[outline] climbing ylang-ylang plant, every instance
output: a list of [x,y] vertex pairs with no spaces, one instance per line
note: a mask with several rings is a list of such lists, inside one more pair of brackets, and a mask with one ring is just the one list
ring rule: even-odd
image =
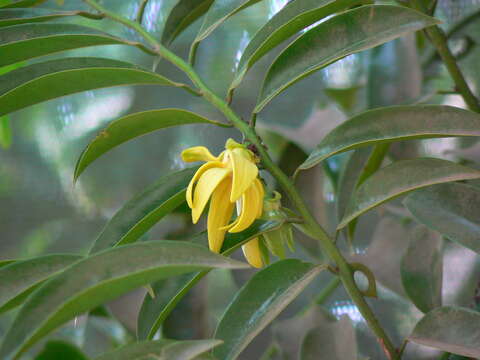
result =
[[[443,258],[467,248],[471,255],[480,253],[480,197],[476,161],[460,161],[465,147],[473,145],[480,134],[480,116],[478,71],[470,71],[467,60],[475,57],[476,42],[460,54],[452,53],[450,38],[476,38],[469,26],[478,16],[478,8],[447,29],[437,18],[445,13],[435,0],[376,1],[372,0],[292,0],[258,26],[241,54],[230,77],[218,77],[225,91],[213,91],[197,63],[196,57],[219,39],[211,34],[240,27],[243,34],[252,30],[248,14],[261,14],[274,0],[177,0],[161,8],[165,16],[147,17],[164,21],[161,35],[146,30],[144,15],[160,3],[147,0],[85,0],[74,9],[74,2],[0,0],[0,114],[3,128],[24,113],[12,113],[38,103],[79,92],[117,86],[150,85],[149,94],[155,95],[156,85],[178,88],[212,106],[222,118],[214,120],[184,109],[162,108],[131,113],[111,122],[87,146],[78,159],[73,176],[74,182],[98,158],[124,142],[167,127],[197,124],[215,129],[233,127],[224,151],[215,156],[201,143],[192,142],[178,155],[188,167],[165,175],[131,200],[113,216],[85,254],[56,254],[0,262],[0,315],[14,317],[1,337],[0,359],[89,359],[208,359],[392,359],[480,358],[480,315],[474,301],[476,260],[464,266],[462,278],[472,281],[453,285],[443,280]],[[108,308],[108,301],[137,288],[147,290],[138,314],[136,333],[129,334],[110,349],[55,340],[57,329],[84,313],[88,322],[101,318],[120,324]],[[302,80],[350,55],[368,68],[357,83],[338,87],[317,76],[315,91],[307,91]],[[297,121],[283,135],[272,135],[273,112],[266,112],[288,101],[288,117],[298,119],[307,99],[317,102],[319,117],[299,131]],[[82,57],[65,51],[119,44],[139,52],[150,68],[108,57]],[[143,235],[172,212],[184,217],[187,208],[195,226],[189,223],[180,235],[157,239]],[[367,326],[357,326],[328,307],[331,296],[341,286],[355,311],[351,319]],[[208,300],[195,320],[176,322],[194,292],[196,304]],[[312,147],[303,137],[326,124],[331,130]],[[437,138],[452,138],[449,161],[428,150],[446,144]],[[259,81],[256,103],[243,100],[240,112],[237,98],[247,84],[249,94]],[[188,57],[174,43],[184,41],[197,28]],[[229,273],[250,268],[251,275],[244,275],[239,291]],[[127,17],[109,9],[135,4],[135,13]],[[164,76],[168,63],[185,75],[174,79]],[[211,310],[212,300],[230,300],[219,312]],[[241,247],[249,264],[229,257]],[[130,32],[110,33],[112,22],[127,28]],[[263,329],[269,334],[243,352]],[[214,295],[204,293],[212,280],[218,282]],[[228,65],[216,61],[215,71],[221,73]],[[200,216],[208,210],[205,234]],[[211,62],[222,45],[207,53]],[[454,294],[444,306],[442,293]],[[455,96],[456,108],[445,103],[453,99],[445,96]],[[287,316],[277,317],[291,303]],[[357,342],[355,332],[362,332],[362,342]],[[205,286],[194,286],[206,276]],[[218,286],[228,277],[230,286]],[[33,346],[48,337],[45,346]],[[364,245],[367,252],[354,253]]]

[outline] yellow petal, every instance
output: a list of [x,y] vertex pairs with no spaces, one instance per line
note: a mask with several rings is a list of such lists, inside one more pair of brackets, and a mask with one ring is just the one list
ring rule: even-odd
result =
[[228,157],[233,170],[233,179],[232,190],[230,196],[230,201],[234,202],[239,199],[242,195],[252,184],[257,177],[258,173],[258,168],[252,160],[248,150],[241,148],[235,148],[232,150],[227,150]]
[[256,186],[259,196],[259,204],[256,218],[260,218],[262,216],[263,210],[263,205],[264,201],[263,201],[265,194],[263,183],[257,178],[256,180],[255,178],[254,186]]
[[218,157],[213,156],[207,148],[203,146],[195,146],[197,147],[193,147],[183,150],[181,154],[182,160],[185,162],[209,161],[219,161]]
[[199,179],[194,191],[193,198],[192,215],[192,219],[193,223],[197,223],[210,197],[216,188],[220,183],[230,172],[228,168],[214,167],[207,170],[203,173]]
[[211,251],[219,253],[223,244],[226,230],[222,229],[230,220],[235,205],[229,201],[229,196],[232,182],[230,177],[228,177],[220,183],[215,190],[211,198],[207,224],[209,247]]
[[191,180],[187,188],[186,196],[186,200],[189,207],[192,208],[193,206],[193,189],[195,184],[204,172],[208,170],[208,169],[215,168],[215,167],[222,168],[226,165],[220,162],[208,162],[200,167],[195,174]]
[[254,238],[242,246],[242,250],[244,254],[245,257],[250,265],[254,267],[259,268],[263,267],[263,262],[259,245],[259,241],[258,238]]
[[258,189],[255,183],[253,183],[242,196],[240,213],[238,217],[232,225],[230,229],[228,230],[230,233],[234,233],[242,231],[249,227],[253,223],[257,217],[259,211],[258,210],[261,205],[260,196]]

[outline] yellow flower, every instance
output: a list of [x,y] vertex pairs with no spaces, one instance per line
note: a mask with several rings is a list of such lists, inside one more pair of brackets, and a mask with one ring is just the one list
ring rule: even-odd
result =
[[[229,138],[225,146],[226,150],[215,158],[206,147],[200,146],[190,148],[182,151],[182,160],[186,162],[206,161],[194,175],[187,189],[186,198],[188,206],[192,209],[192,223],[197,223],[207,204],[210,200],[207,225],[209,246],[211,251],[218,253],[221,249],[226,232],[235,233],[246,229],[258,218],[262,215],[263,207],[264,187],[258,176],[258,170],[254,154],[244,146]],[[245,256],[250,264],[255,267],[263,267],[258,243],[258,239],[253,239],[242,247]],[[234,221],[229,223],[236,205],[238,216]]]

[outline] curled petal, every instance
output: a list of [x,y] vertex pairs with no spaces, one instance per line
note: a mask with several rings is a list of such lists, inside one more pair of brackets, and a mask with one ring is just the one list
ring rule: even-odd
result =
[[242,195],[252,184],[257,177],[258,173],[258,168],[252,160],[248,150],[241,148],[235,148],[232,150],[226,150],[233,170],[233,177],[232,190],[230,196],[230,201],[234,202],[239,199]]
[[182,159],[184,162],[211,161],[219,161],[218,157],[213,156],[207,148],[203,146],[195,146],[197,147],[193,147],[183,150],[181,154]]
[[203,174],[208,170],[212,168],[222,168],[226,166],[221,162],[208,162],[200,167],[195,174],[191,180],[187,188],[186,196],[186,200],[189,207],[193,209],[193,189],[196,182],[198,181],[202,174]]
[[263,267],[263,262],[259,245],[259,241],[258,238],[254,238],[242,246],[242,250],[244,254],[245,257],[250,265],[254,267],[259,268]]
[[220,183],[221,183],[230,172],[230,170],[226,168],[213,167],[205,171],[201,176],[197,184],[193,195],[192,218],[193,223],[197,223],[199,218],[201,215],[212,194]]
[[208,216],[207,226],[209,247],[211,251],[219,253],[223,244],[226,231],[223,227],[229,222],[233,212],[234,204],[229,201],[229,196],[232,182],[230,177],[226,177],[217,187],[212,195]]
[[257,189],[259,198],[260,199],[259,202],[258,210],[256,218],[260,218],[262,216],[263,210],[263,205],[264,201],[263,201],[265,194],[264,187],[261,181],[257,178],[256,177],[254,184],[254,185]]
[[242,196],[240,213],[238,217],[228,230],[231,233],[241,232],[250,226],[256,219],[262,204],[263,197],[260,199],[260,195],[258,188],[254,182]]

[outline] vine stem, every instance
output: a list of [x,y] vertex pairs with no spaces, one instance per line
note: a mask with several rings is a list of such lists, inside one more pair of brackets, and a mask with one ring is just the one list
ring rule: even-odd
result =
[[353,270],[323,228],[317,221],[312,214],[289,177],[274,163],[269,154],[262,145],[260,139],[253,128],[239,117],[222,98],[218,97],[200,78],[191,65],[173,53],[144,30],[140,24],[125,18],[106,9],[94,0],[83,0],[88,4],[109,18],[135,30],[164,58],[185,73],[200,91],[203,97],[221,112],[251,143],[257,147],[263,165],[277,181],[289,197],[303,218],[310,232],[320,243],[325,252],[338,268],[338,274],[344,286],[367,323],[378,339],[387,356],[391,360],[398,360],[399,356],[393,344],[381,326],[355,283]]
[[[446,67],[455,84],[456,88],[470,109],[475,112],[480,113],[480,103],[471,90],[462,73],[458,65],[454,56],[448,46],[448,42],[447,37],[443,31],[439,26],[435,25],[430,27],[429,27],[424,30],[431,42],[433,44]],[[424,13],[428,13],[428,10],[422,1],[423,0],[410,0],[413,7]]]

